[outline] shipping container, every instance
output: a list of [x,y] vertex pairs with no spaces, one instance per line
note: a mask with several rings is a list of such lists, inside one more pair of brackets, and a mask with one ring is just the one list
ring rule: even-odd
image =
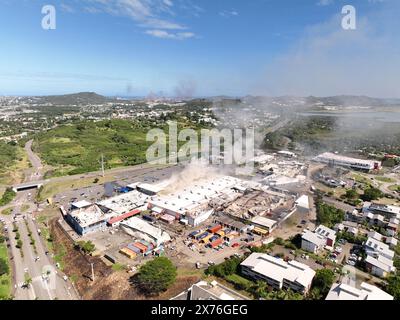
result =
[[155,220],[156,219],[148,215],[143,215],[142,219],[143,217],[143,221],[144,220],[151,222],[154,222]]
[[222,228],[222,226],[220,225],[216,225],[211,227],[207,230],[211,233],[215,233],[221,230]]
[[198,241],[203,239],[209,235],[209,233],[207,232],[205,232],[201,234],[196,236],[196,240],[198,240]]
[[140,248],[139,248],[135,246],[133,245],[135,244],[129,244],[128,243],[127,248],[133,251],[138,254],[142,253],[141,252]]
[[121,249],[120,248],[120,253],[126,256],[131,259],[135,259],[137,255],[135,252],[126,247]]
[[218,239],[214,241],[209,244],[210,247],[213,248],[217,247],[223,243],[223,239],[222,238],[218,238]]
[[190,239],[191,238],[195,238],[198,234],[200,234],[201,231],[199,230],[197,231],[195,231],[189,234]]

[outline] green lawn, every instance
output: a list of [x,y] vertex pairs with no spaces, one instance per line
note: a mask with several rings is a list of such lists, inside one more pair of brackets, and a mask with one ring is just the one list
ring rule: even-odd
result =
[[[0,276],[0,300],[2,300],[9,299],[11,295],[11,282],[12,282],[10,273]],[[0,259],[3,259],[8,262],[8,258],[7,249],[5,243],[1,243],[0,246]]]
[[393,179],[388,177],[381,176],[377,176],[376,178],[375,176],[375,180],[386,183],[394,183],[397,181]]
[[1,211],[1,215],[10,215],[12,212],[14,208],[12,207],[10,207]]

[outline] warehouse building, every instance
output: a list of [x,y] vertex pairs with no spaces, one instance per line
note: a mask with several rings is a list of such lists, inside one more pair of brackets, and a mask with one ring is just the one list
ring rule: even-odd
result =
[[68,212],[66,216],[66,220],[74,229],[79,235],[84,235],[88,233],[96,231],[106,227],[106,224],[109,219],[112,218],[112,215],[106,214],[95,204],[86,203],[80,202],[80,203],[72,205],[72,209]]
[[136,238],[142,239],[149,242],[153,243],[157,248],[164,243],[170,241],[171,239],[168,233],[156,227],[137,217],[132,217],[120,224],[120,225],[127,233]]
[[367,160],[354,158],[343,156],[333,153],[326,152],[317,156],[313,160],[317,162],[325,163],[331,166],[339,166],[349,168],[351,169],[364,171],[368,172],[374,170],[379,170],[382,168],[382,164],[380,161],[372,160]]
[[255,280],[262,280],[267,282],[272,287],[279,290],[282,289],[287,290],[289,289],[302,294],[306,294],[310,288],[315,275],[315,271],[306,265],[293,260],[288,262],[270,255],[261,253],[252,253],[248,258],[241,263],[241,270],[243,274]]

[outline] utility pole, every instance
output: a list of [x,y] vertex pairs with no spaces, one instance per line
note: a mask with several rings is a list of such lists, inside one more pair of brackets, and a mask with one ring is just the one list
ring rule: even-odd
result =
[[94,263],[91,263],[91,266],[92,278],[93,283],[95,281],[94,268]]
[[102,176],[104,179],[105,174],[104,169],[104,156],[102,153],[101,158],[101,164]]

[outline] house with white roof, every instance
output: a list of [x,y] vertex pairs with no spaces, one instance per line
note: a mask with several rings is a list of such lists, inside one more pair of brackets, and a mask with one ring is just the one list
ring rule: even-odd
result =
[[393,260],[394,256],[394,251],[390,250],[389,246],[381,241],[377,240],[373,238],[369,237],[365,243],[364,245],[367,255],[375,256],[380,255],[388,259]]
[[367,271],[376,276],[384,278],[385,277],[390,273],[396,271],[396,269],[393,265],[393,261],[384,257],[380,255],[376,256],[368,255],[367,256],[365,260],[365,263]]
[[326,243],[326,239],[322,236],[314,232],[305,229],[302,235],[302,239],[301,248],[306,251],[314,253],[318,253],[319,251],[323,249]]
[[393,300],[394,298],[389,294],[377,287],[369,284],[364,281],[359,288],[354,287],[344,283],[337,283],[333,284],[325,300]]
[[293,260],[287,262],[280,258],[277,258],[267,254],[261,253],[253,253],[241,263],[241,268],[242,274],[255,280],[259,280],[266,281],[268,285],[275,289],[293,290],[295,292],[306,294],[310,288],[315,275],[315,271],[306,265]]
[[333,230],[323,225],[319,225],[314,232],[308,231],[310,230],[305,230],[302,235],[302,249],[311,252],[315,253],[324,247],[329,250],[333,250],[336,239],[336,231]]

